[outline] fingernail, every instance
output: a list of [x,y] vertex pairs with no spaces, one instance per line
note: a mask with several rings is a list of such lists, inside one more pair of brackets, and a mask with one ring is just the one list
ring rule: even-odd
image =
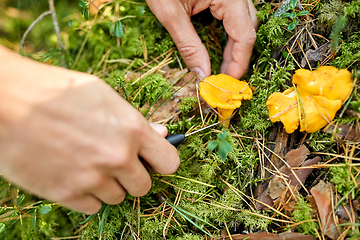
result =
[[220,68],[220,73],[224,73],[225,75],[227,67],[228,64],[223,62]]
[[200,68],[196,67],[192,68],[191,67],[190,71],[196,71],[199,78],[202,80],[205,78],[205,74],[204,73]]
[[150,123],[150,125],[154,130],[160,134],[164,133],[166,130],[167,132],[167,130],[166,126],[160,124]]

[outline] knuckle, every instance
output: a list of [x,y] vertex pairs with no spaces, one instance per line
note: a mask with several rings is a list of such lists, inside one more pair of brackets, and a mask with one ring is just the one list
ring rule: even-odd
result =
[[95,214],[100,211],[101,207],[101,205],[97,204],[96,205],[92,204],[90,204],[86,206],[86,210],[85,213],[89,215]]
[[106,201],[107,204],[111,204],[113,205],[121,203],[125,198],[126,194],[125,192],[121,191],[121,192],[114,194],[113,194],[110,196],[109,197]]
[[147,123],[142,117],[138,117],[138,116],[134,114],[134,116],[128,120],[129,124],[126,125],[128,126],[124,126],[126,131],[133,136],[139,136],[137,135],[133,135],[136,134],[143,134],[145,129],[148,129],[145,127],[150,127],[145,125],[147,125]]
[[83,181],[82,186],[82,190],[85,192],[89,192],[95,189],[101,188],[104,184],[106,179],[99,174],[92,174],[91,177],[87,177],[86,180],[87,181]]
[[210,6],[210,10],[214,17],[219,20],[223,20],[224,16],[224,10],[225,2],[223,1],[213,1]]
[[183,59],[186,61],[186,60],[194,58],[194,56],[198,55],[199,54],[199,50],[195,45],[191,45],[184,43],[179,43],[178,42],[177,47]]
[[69,189],[62,189],[58,191],[59,194],[57,198],[55,199],[60,203],[65,203],[70,202],[74,200],[78,197],[78,194],[76,192]]
[[130,165],[130,163],[131,159],[130,154],[122,153],[122,156],[119,157],[115,159],[114,157],[112,160],[109,164],[111,168],[112,167],[118,169],[125,168]]
[[135,191],[132,193],[129,192],[132,196],[137,197],[141,197],[147,194],[151,188],[152,184],[150,177],[148,175],[148,177],[140,179],[138,179],[138,184],[139,188]]
[[257,36],[255,28],[252,28],[248,30],[247,33],[247,43],[252,46],[253,45],[255,44]]

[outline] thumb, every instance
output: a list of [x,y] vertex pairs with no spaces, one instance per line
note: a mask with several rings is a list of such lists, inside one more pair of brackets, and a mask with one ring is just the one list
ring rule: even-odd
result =
[[166,137],[168,133],[168,129],[163,125],[160,124],[150,123],[150,126],[163,137]]
[[190,70],[196,71],[201,79],[210,75],[211,73],[210,59],[206,48],[200,39],[193,25],[190,20],[190,15],[186,11],[179,1],[160,0],[152,1],[147,0],[151,9],[158,19],[169,32],[177,47],[181,56]]

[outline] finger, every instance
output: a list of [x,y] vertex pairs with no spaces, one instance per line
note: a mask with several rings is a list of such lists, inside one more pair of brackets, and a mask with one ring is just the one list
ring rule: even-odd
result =
[[248,1],[248,5],[251,19],[251,21],[256,31],[257,31],[259,26],[259,22],[257,16],[257,11],[252,1],[253,0],[246,0]]
[[138,158],[138,156],[133,156],[128,162],[123,169],[116,170],[114,174],[117,178],[118,182],[121,183],[122,187],[131,195],[137,197],[143,196],[148,193],[151,187],[151,180],[148,172]]
[[166,126],[160,124],[150,123],[150,126],[158,133],[163,137],[166,137],[168,133],[168,130]]
[[[194,70],[198,72],[199,77],[203,79],[211,74],[211,69],[209,56],[205,46],[202,43],[195,29],[190,20],[192,12],[191,6],[187,6],[189,12],[186,11],[180,1],[159,0],[154,3],[152,1],[148,1],[150,8],[170,34],[187,66],[190,70]],[[195,11],[201,10],[199,9]]]
[[84,195],[75,197],[68,200],[64,200],[58,201],[61,205],[65,206],[73,210],[84,213],[89,215],[97,213],[100,209],[102,205],[101,201],[94,196],[90,194],[86,195]]
[[243,0],[239,1],[227,1],[226,4],[214,4],[210,9],[215,17],[222,20],[226,31],[230,37],[224,51],[224,58],[221,71],[236,78],[240,78],[246,71],[252,53],[252,49],[256,39],[256,33],[250,14],[248,0]]
[[166,139],[162,137],[158,134],[155,134],[150,132],[150,134],[143,138],[146,143],[143,144],[140,149],[139,154],[147,163],[149,163],[154,170],[155,171],[161,174],[170,174],[174,173],[177,169],[180,163],[179,156],[175,147],[170,144]]
[[91,191],[93,194],[95,196],[100,200],[105,203],[113,205],[121,203],[124,199],[126,195],[126,191],[120,184],[116,179],[113,178],[108,180],[105,183]]

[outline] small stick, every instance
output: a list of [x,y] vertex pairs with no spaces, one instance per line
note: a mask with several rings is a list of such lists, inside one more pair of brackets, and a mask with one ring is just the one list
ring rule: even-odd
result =
[[36,24],[40,21],[46,16],[51,14],[52,13],[50,9],[49,11],[47,11],[43,13],[33,22],[31,24],[27,29],[23,35],[20,43],[20,50],[21,52],[24,46],[24,43],[25,39],[28,34]]
[[61,40],[60,30],[59,27],[56,15],[56,13],[54,5],[54,0],[50,0],[48,1],[50,10],[51,11],[52,19],[54,27],[55,33],[58,39],[58,43],[59,47],[60,50],[65,49],[65,48]]
[[301,45],[297,39],[296,40],[296,41],[298,44],[302,52],[303,53],[306,60],[309,66],[311,72],[312,70],[312,69],[308,59]]
[[295,58],[290,51],[291,50],[287,47],[286,47],[288,51],[288,52],[291,56],[300,69],[302,69],[302,68],[298,62],[297,62]]
[[313,46],[314,46],[315,49],[318,49],[317,45],[315,41],[307,28],[307,26],[305,29],[307,32],[311,41]]

